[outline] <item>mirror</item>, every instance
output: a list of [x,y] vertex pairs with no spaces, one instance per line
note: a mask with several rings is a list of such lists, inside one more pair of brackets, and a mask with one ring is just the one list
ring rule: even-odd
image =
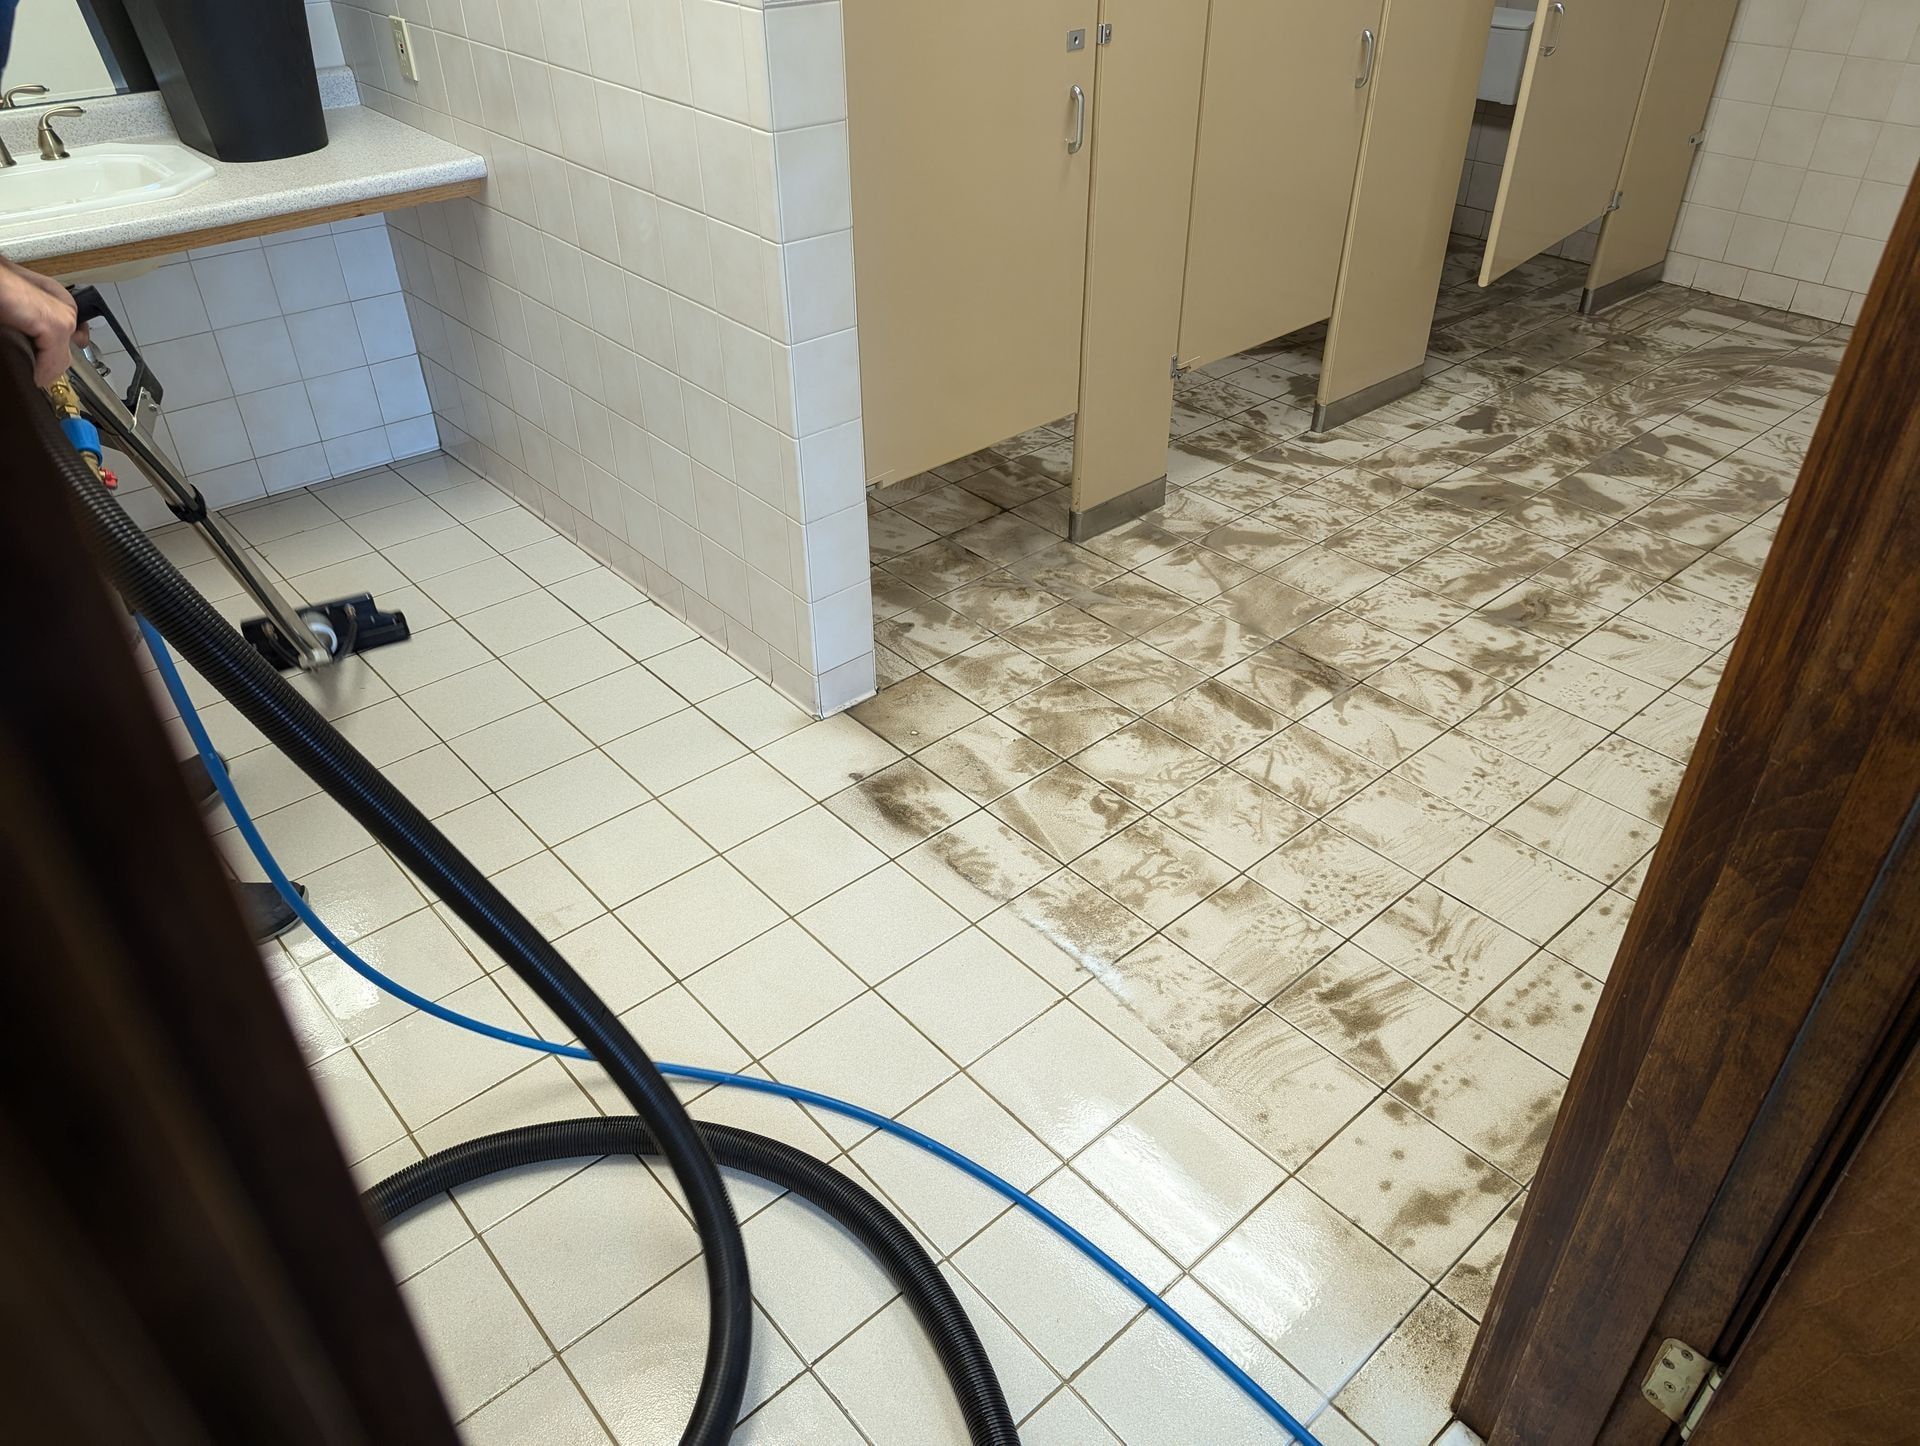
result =
[[154,88],[155,83],[119,0],[19,0],[11,48],[4,71],[0,76],[0,89],[36,83],[49,89],[45,96],[20,97],[21,106],[51,104]]

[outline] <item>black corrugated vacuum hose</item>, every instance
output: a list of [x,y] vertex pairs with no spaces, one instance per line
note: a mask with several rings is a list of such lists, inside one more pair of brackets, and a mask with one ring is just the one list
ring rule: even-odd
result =
[[[752,1309],[745,1245],[717,1166],[675,1093],[631,1035],[554,947],[446,837],[272,668],[163,556],[67,443],[49,409],[30,407],[37,438],[71,483],[96,560],[132,610],[146,617],[174,649],[251,723],[422,880],[520,976],[602,1065],[651,1131],[688,1201],[704,1255],[709,1290],[710,1326],[702,1380],[682,1446],[716,1446],[729,1440],[743,1400],[750,1364]],[[26,362],[13,345],[0,345],[9,385],[20,385]]]
[[[802,1151],[780,1141],[724,1125],[696,1121],[695,1126],[721,1164],[757,1176],[807,1199],[848,1230],[883,1266],[931,1338],[960,1404],[974,1446],[1017,1446],[1018,1435],[1003,1393],[974,1327],[938,1266],[891,1211],[858,1183]],[[630,1117],[588,1117],[511,1129],[458,1144],[408,1166],[370,1188],[364,1197],[375,1220],[385,1225],[444,1192],[503,1170],[544,1161],[614,1154],[642,1156],[659,1154],[657,1142],[640,1120]]]
[[[681,1446],[716,1446],[730,1438],[744,1395],[750,1360],[752,1308],[744,1244],[716,1162],[757,1175],[806,1198],[842,1224],[879,1259],[931,1335],[977,1446],[1018,1446],[1017,1431],[985,1350],[948,1283],[905,1226],[858,1183],[782,1142],[724,1126],[695,1123],[639,1044],[550,943],[450,842],[256,652],[173,567],[71,449],[49,411],[31,407],[35,438],[70,482],[96,559],[132,610],[146,617],[174,649],[252,724],[417,875],[520,976],[591,1052],[633,1106],[639,1118],[591,1118],[508,1130],[441,1151],[377,1185],[365,1196],[382,1224],[453,1186],[524,1163],[613,1153],[662,1156],[686,1195],[703,1252],[709,1287],[710,1327],[702,1380]],[[0,364],[9,386],[30,386],[28,357],[13,345],[0,345]]]

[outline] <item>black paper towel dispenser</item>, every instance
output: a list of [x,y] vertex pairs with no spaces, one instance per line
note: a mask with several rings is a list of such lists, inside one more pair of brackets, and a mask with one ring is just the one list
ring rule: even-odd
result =
[[284,158],[324,148],[327,136],[304,6],[300,0],[124,0],[180,138],[185,144],[223,161],[258,161]]

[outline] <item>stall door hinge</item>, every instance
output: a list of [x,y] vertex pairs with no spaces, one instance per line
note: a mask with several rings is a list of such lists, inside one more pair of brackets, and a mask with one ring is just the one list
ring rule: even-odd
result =
[[1624,199],[1624,192],[1617,189],[1605,210],[1606,214],[1620,210]]
[[1663,1343],[1643,1384],[1642,1394],[1669,1419],[1679,1424],[1681,1440],[1686,1440],[1697,1427],[1725,1375],[1711,1359],[1681,1340],[1669,1337]]
[[1177,354],[1170,358],[1170,367],[1169,374],[1170,378],[1177,380],[1181,374],[1181,368],[1178,362]]
[[1113,25],[1109,23],[1102,23],[1096,29],[1096,45],[1103,46],[1110,44],[1113,37]]

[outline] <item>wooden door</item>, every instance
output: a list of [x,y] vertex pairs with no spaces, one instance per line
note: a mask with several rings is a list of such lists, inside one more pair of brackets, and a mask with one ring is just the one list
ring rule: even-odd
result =
[[1911,1063],[1798,1249],[1752,1334],[1735,1355],[1690,1441],[1693,1446],[1738,1446],[1765,1440],[1871,1442],[1883,1446],[1920,1440],[1920,1256],[1912,1212],[1920,1183],[1920,1071]]
[[[1671,1424],[1641,1393],[1664,1339],[1684,1340],[1710,1360],[1732,1360],[1808,1225],[1840,1189],[1857,1144],[1911,1062],[1920,1033],[1920,580],[1920,414],[1910,400],[1920,380],[1920,198],[1910,194],[1818,427],[1610,974],[1465,1372],[1455,1409],[1492,1446],[1656,1446]],[[1879,1255],[1917,1249],[1910,1196],[1880,1217]],[[1901,1439],[1839,1431],[1779,1438],[1837,1441]]]
[[1097,0],[975,0],[957,5],[921,0],[845,0],[844,15],[863,419],[868,480],[894,482],[1075,410],[1078,390],[1091,150],[1069,151],[1076,130],[1092,136]]
[[1382,0],[1212,0],[1202,92],[1179,345],[1182,366],[1201,365],[1329,317],[1332,310],[1360,146],[1371,90],[1371,62],[1381,26]]
[[1614,195],[1663,8],[1663,0],[1540,0],[1479,280],[1483,286],[1604,214]]

